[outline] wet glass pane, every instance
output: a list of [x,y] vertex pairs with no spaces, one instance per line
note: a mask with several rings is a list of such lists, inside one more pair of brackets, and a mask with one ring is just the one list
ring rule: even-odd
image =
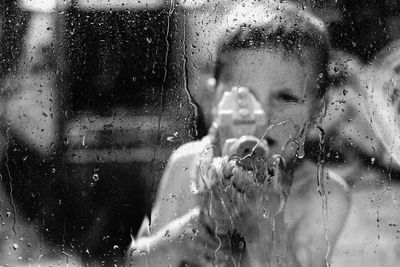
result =
[[0,2],[0,96],[0,266],[380,266],[396,266],[398,261],[399,216],[400,126],[398,120],[400,91],[398,87],[400,67],[400,7],[397,1],[311,0],[286,1],[280,0],[208,0],[14,0]]

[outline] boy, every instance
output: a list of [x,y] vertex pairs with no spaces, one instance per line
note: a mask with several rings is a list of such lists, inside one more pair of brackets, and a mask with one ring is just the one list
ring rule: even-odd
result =
[[[324,105],[323,97],[326,87],[329,43],[324,27],[316,18],[290,5],[282,4],[275,8],[254,2],[239,5],[228,15],[227,22],[234,22],[233,29],[219,45],[215,75],[216,94],[213,113],[216,123],[208,135],[200,141],[185,144],[173,154],[163,176],[152,213],[150,229],[151,235],[147,237],[140,231],[130,250],[130,264],[138,266],[213,266],[317,266],[328,265],[332,249],[348,214],[349,198],[346,185],[342,179],[333,173],[324,172],[321,166],[304,159],[302,151],[306,134],[314,128]],[[236,94],[256,99],[252,106],[260,106],[265,117],[264,134],[255,133],[257,141],[237,160],[230,153],[221,155],[226,139],[221,141],[220,127],[224,122],[219,115],[225,98]],[[261,147],[261,157],[253,157],[257,147]],[[246,141],[237,140],[238,147],[252,139],[247,137]],[[261,159],[265,164],[255,165]]]

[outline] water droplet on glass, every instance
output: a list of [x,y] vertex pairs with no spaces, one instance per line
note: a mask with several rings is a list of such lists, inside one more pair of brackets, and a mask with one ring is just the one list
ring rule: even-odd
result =
[[268,219],[269,217],[269,210],[266,210],[264,207],[263,209],[263,213],[262,217],[265,219]]
[[195,228],[192,229],[193,234],[197,236],[198,234],[199,236],[199,230]]
[[99,179],[99,175],[96,173],[92,175],[94,176],[92,177],[95,182],[97,182]]
[[175,140],[178,136],[178,132],[176,132],[171,136],[167,137],[167,141],[171,142],[175,142],[177,140]]
[[304,158],[305,154],[304,150],[304,146],[300,146],[297,150],[296,153],[296,157],[300,159]]
[[164,237],[169,237],[170,235],[169,234],[169,230],[166,230],[165,235],[164,233]]

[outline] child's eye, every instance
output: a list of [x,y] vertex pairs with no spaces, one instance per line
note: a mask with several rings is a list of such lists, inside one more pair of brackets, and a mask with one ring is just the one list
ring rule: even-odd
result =
[[296,102],[296,104],[299,100],[299,98],[293,95],[287,93],[281,92],[283,93],[278,93],[277,98],[279,100],[286,102]]

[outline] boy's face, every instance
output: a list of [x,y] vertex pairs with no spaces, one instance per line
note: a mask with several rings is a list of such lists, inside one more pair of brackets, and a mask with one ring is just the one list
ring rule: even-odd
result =
[[304,128],[310,117],[320,110],[321,104],[314,96],[317,89],[318,71],[314,62],[318,62],[315,54],[309,49],[304,50],[303,62],[300,62],[299,56],[284,54],[283,50],[275,49],[262,48],[260,49],[244,49],[227,52],[222,55],[224,65],[217,90],[217,100],[221,99],[223,92],[229,90],[234,86],[238,85],[250,88],[255,96],[262,106],[267,116],[266,128],[272,125],[279,124],[266,133],[266,138],[273,154],[281,154],[288,160],[292,158],[295,154],[298,146],[292,140],[299,135],[300,131]]

